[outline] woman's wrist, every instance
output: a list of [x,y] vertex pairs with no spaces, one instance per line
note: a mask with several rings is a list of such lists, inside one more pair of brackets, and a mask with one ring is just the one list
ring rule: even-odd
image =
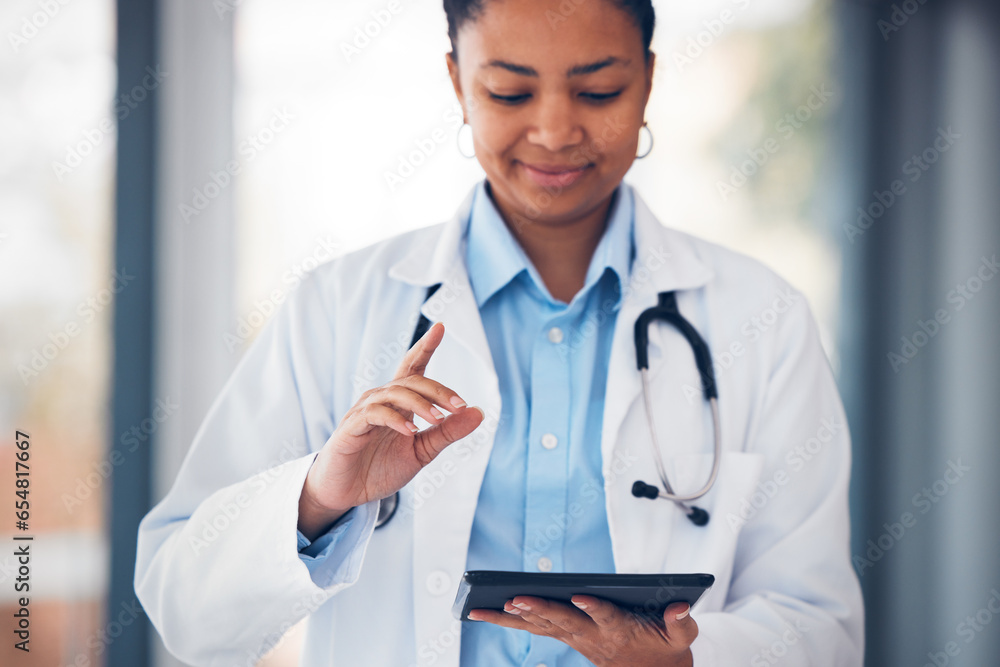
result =
[[298,506],[298,516],[297,529],[308,539],[312,541],[327,531],[329,527],[345,514],[352,508],[340,509],[334,509],[325,507],[315,501],[309,491],[309,481],[308,476],[300,496]]

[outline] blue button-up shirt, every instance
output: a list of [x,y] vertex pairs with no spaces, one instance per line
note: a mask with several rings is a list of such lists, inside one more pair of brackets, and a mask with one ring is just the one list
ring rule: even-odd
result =
[[[634,204],[629,190],[620,186],[614,195],[606,229],[592,257],[582,289],[567,304],[552,297],[539,274],[502,219],[483,180],[476,189],[468,227],[467,267],[498,376],[503,412],[482,485],[471,532],[466,568],[537,572],[615,572],[603,487],[601,443],[605,388],[615,321],[634,255]],[[592,664],[560,641],[480,622],[467,622],[462,625],[461,665],[577,667]],[[319,585],[327,585],[335,567],[330,562],[341,537],[355,517],[352,510],[328,532],[312,543],[298,532],[300,556]]]
[[[467,570],[484,569],[535,572],[615,572],[604,498],[601,445],[604,398],[613,331],[623,286],[627,284],[633,253],[633,203],[626,189],[616,191],[605,231],[592,257],[582,289],[567,304],[554,298],[497,211],[484,180],[476,189],[468,232],[467,265],[499,381],[503,409],[472,525]],[[461,665],[527,665],[571,666],[591,664],[561,641],[484,623],[462,624]]]

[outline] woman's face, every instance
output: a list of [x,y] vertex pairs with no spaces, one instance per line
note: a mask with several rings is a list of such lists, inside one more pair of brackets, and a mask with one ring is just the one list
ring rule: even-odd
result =
[[554,0],[486,0],[482,14],[461,26],[457,39],[458,63],[448,56],[449,71],[472,132],[476,156],[485,171],[500,209],[540,223],[557,225],[578,220],[605,202],[632,164],[652,82],[653,58],[645,62],[641,31],[626,12],[607,0],[561,4],[572,12],[560,14],[560,3]]

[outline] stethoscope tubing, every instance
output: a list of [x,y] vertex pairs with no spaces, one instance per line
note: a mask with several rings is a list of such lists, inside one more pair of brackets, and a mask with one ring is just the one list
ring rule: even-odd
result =
[[718,474],[721,450],[720,421],[717,398],[713,396],[709,400],[713,420],[714,448],[713,463],[709,478],[702,488],[694,493],[686,494],[678,494],[674,492],[668,480],[659,446],[649,389],[649,372],[647,368],[642,368],[641,372],[645,410],[651,435],[650,443],[659,479],[663,485],[664,490],[659,491],[658,497],[678,503],[687,514],[692,510],[685,503],[700,498],[709,492],[714,484]]
[[[707,511],[687,503],[707,494],[715,483],[719,469],[721,449],[720,421],[717,401],[718,393],[710,351],[707,344],[690,322],[681,314],[677,305],[676,294],[672,291],[658,293],[657,304],[643,311],[636,320],[634,330],[637,367],[641,374],[645,410],[651,437],[650,444],[659,479],[664,488],[653,487],[641,481],[635,482],[632,489],[633,496],[653,499],[662,498],[674,502],[696,526],[707,525],[710,517]],[[663,321],[673,326],[685,339],[691,347],[705,397],[711,408],[713,424],[714,451],[712,468],[707,482],[695,493],[679,494],[674,491],[668,480],[656,431],[649,379],[649,328],[655,321]]]

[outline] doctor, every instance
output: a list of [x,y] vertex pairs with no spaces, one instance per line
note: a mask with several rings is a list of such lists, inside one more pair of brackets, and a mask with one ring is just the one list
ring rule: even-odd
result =
[[[194,665],[253,665],[296,622],[309,617],[303,664],[360,666],[583,665],[861,665],[863,650],[862,600],[848,545],[849,434],[835,383],[805,299],[774,273],[747,257],[662,226],[623,177],[635,158],[653,74],[651,3],[642,1],[445,0],[453,48],[446,61],[485,175],[447,223],[407,233],[337,259],[311,273],[263,330],[211,408],[168,495],[146,516],[139,530],[135,591],[171,653]],[[714,354],[722,445],[717,480],[698,504],[712,516],[707,526],[694,525],[674,502],[633,497],[633,481],[657,479],[633,338],[634,320],[668,290]],[[477,611],[478,622],[459,623],[449,612],[465,569],[643,573],[711,572],[717,582],[694,610],[676,603],[654,624],[596,598],[576,596],[571,606],[518,595],[502,611]],[[676,329],[659,323],[649,333],[651,405],[665,472],[678,493],[700,489],[713,467],[713,427],[691,350]],[[376,530],[376,519],[399,491],[395,514]],[[420,313],[434,325],[409,348]]]

